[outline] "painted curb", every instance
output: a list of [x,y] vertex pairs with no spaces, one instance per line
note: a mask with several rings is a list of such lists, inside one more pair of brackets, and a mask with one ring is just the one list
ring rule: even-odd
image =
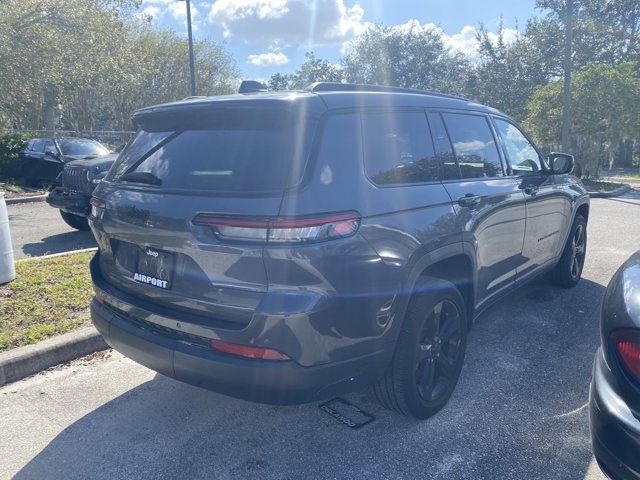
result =
[[110,348],[102,337],[94,327],[90,326],[82,329],[45,340],[34,345],[30,345],[13,349],[6,352],[0,353],[0,387],[7,384],[12,383],[53,366],[73,360],[92,353]]
[[626,184],[616,189],[608,192],[590,192],[589,194],[591,198],[607,198],[616,197],[626,193],[631,190],[630,185]]
[[5,197],[5,201],[7,205],[22,203],[27,203],[44,202],[49,195],[46,194],[42,195],[38,195],[26,197],[18,197],[9,199]]

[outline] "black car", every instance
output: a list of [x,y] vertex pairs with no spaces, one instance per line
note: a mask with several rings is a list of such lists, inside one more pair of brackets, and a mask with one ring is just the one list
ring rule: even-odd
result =
[[602,470],[613,479],[640,479],[640,252],[637,252],[618,270],[610,282],[605,294],[601,320],[601,346],[596,355],[590,392],[589,414],[593,447],[595,456]]
[[114,349],[163,374],[230,395],[268,403],[299,403],[330,397],[372,384],[381,403],[408,416],[427,418],[443,407],[452,393],[462,369],[468,329],[479,313],[520,285],[549,271],[560,286],[574,287],[580,279],[586,251],[586,227],[589,215],[589,195],[572,172],[573,157],[562,153],[543,158],[524,131],[503,113],[468,100],[436,93],[388,87],[319,83],[303,91],[261,92],[188,100],[139,110],[132,118],[139,131],[95,190],[89,222],[100,248],[90,265],[96,296],[91,306],[92,321]]
[[79,230],[89,230],[87,219],[90,209],[91,194],[97,185],[106,175],[109,169],[116,159],[116,153],[91,159],[75,160],[66,163],[56,179],[57,186],[51,190],[46,200],[51,206],[58,209],[64,221],[70,226]]
[[66,138],[32,138],[27,144],[21,155],[21,163],[22,175],[27,185],[47,184],[52,185],[56,184],[56,180],[62,169],[67,162],[80,159],[91,159],[105,156],[111,153],[105,146],[94,140],[79,138],[64,137]]

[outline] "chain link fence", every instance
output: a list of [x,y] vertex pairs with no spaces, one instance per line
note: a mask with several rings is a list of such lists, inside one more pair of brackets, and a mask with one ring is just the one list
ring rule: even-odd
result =
[[44,130],[25,130],[5,129],[0,131],[0,135],[26,135],[33,138],[38,137],[54,137],[59,138],[70,137],[74,137],[90,139],[98,141],[113,149],[115,149],[128,142],[134,136],[136,132],[132,131],[83,131],[61,130],[50,131]]

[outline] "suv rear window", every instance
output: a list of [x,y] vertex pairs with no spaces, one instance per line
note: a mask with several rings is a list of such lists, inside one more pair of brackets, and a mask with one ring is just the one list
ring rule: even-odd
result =
[[218,116],[199,125],[191,123],[188,129],[167,131],[141,131],[123,153],[111,172],[109,180],[124,183],[148,183],[140,180],[141,175],[151,179],[150,183],[164,190],[196,190],[220,193],[245,194],[265,193],[279,191],[298,182],[309,153],[315,123],[311,120],[272,112],[272,116],[254,115],[249,112],[230,111],[227,117]]

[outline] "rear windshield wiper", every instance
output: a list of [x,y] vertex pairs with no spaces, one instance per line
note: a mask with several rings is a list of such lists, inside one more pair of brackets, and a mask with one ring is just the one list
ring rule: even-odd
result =
[[162,184],[162,180],[155,175],[149,172],[136,172],[134,171],[123,174],[120,178],[120,181],[127,182],[148,184],[151,185],[159,186]]

